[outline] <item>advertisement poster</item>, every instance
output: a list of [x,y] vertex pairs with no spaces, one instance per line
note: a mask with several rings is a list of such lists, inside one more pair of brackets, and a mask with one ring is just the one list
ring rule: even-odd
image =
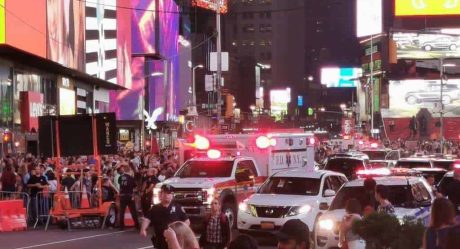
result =
[[[433,117],[438,117],[441,109],[440,103],[441,95],[441,84],[440,80],[402,80],[400,81],[390,81],[389,89],[390,103],[388,112],[382,113],[385,117],[409,117],[416,116],[420,109],[425,108],[430,112]],[[444,115],[446,117],[460,117],[460,79],[451,79],[443,81],[443,93]]]
[[362,76],[362,68],[321,68],[321,84],[325,85],[328,87],[356,87],[356,82],[358,81],[358,77]]
[[460,35],[453,33],[453,30],[434,29],[429,31],[411,32],[394,32],[391,38],[395,41],[397,48],[397,59],[433,59],[445,57],[460,57]]
[[351,118],[342,118],[342,135],[345,136],[352,136],[354,133],[354,120]]
[[395,0],[395,16],[415,16],[438,15],[460,15],[460,1],[456,0]]
[[289,88],[281,90],[271,90],[270,93],[271,113],[276,119],[277,120],[281,120],[283,116],[287,114],[288,110],[288,105],[291,101],[291,92]]
[[378,34],[382,32],[382,18],[383,14],[382,9],[382,0],[357,0],[357,10],[356,8],[357,16],[357,21],[356,19],[357,27],[357,37],[361,37]]

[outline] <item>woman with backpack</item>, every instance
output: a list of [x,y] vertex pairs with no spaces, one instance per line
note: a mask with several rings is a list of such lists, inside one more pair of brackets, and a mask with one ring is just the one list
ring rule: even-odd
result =
[[214,199],[211,203],[211,214],[204,219],[202,233],[199,242],[200,246],[205,249],[222,249],[226,247],[231,238],[231,233],[230,224],[228,218],[225,214],[221,212],[221,205],[218,199]]

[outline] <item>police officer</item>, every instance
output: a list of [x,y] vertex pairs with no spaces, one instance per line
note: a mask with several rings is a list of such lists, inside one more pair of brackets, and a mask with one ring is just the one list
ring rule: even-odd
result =
[[153,206],[152,207],[149,215],[145,216],[142,225],[140,235],[146,237],[147,235],[147,229],[152,221],[154,229],[154,234],[152,238],[152,241],[155,249],[168,249],[167,244],[163,235],[163,231],[167,229],[169,224],[176,221],[182,221],[190,225],[190,221],[184,211],[182,207],[178,204],[173,202],[173,188],[169,185],[162,185],[161,190],[159,194],[160,203]]
[[120,230],[124,230],[124,219],[126,207],[128,207],[135,223],[136,228],[140,229],[137,212],[133,198],[134,187],[136,187],[135,182],[133,177],[125,172],[127,170],[124,168],[128,166],[124,165],[120,167],[120,178],[119,176],[118,181],[120,188]]

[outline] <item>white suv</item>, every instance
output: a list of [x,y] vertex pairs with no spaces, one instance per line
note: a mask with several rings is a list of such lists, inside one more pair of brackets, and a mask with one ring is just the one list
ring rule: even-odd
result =
[[[402,221],[405,216],[414,217],[422,220],[427,226],[431,208],[431,204],[434,198],[428,184],[423,177],[388,176],[386,177],[375,177],[377,184],[388,186],[390,193],[390,201],[395,208],[395,215]],[[366,196],[364,186],[364,179],[357,179],[347,183],[339,190],[328,211],[321,216],[316,224],[315,235],[315,244],[317,249],[322,249],[337,248],[339,239],[339,226],[345,214],[345,206],[347,201],[352,198],[358,199],[364,206],[367,201],[368,196]]]
[[260,188],[256,193],[239,205],[237,228],[240,232],[253,234],[270,233],[279,229],[287,221],[291,219],[300,219],[312,230],[315,222],[321,213],[327,210],[338,190],[347,180],[344,174],[330,171],[320,170],[310,172],[303,169],[293,169],[279,172],[271,176]]

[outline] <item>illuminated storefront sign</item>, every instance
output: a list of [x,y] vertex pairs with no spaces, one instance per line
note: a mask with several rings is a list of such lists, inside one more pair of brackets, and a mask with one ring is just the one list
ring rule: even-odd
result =
[[33,129],[38,130],[38,117],[43,115],[44,106],[43,101],[43,94],[35,92],[24,91],[26,92],[20,92],[21,114],[21,129],[25,132],[29,132]]
[[460,15],[460,0],[396,0],[395,5],[395,16],[406,16],[429,15]]

